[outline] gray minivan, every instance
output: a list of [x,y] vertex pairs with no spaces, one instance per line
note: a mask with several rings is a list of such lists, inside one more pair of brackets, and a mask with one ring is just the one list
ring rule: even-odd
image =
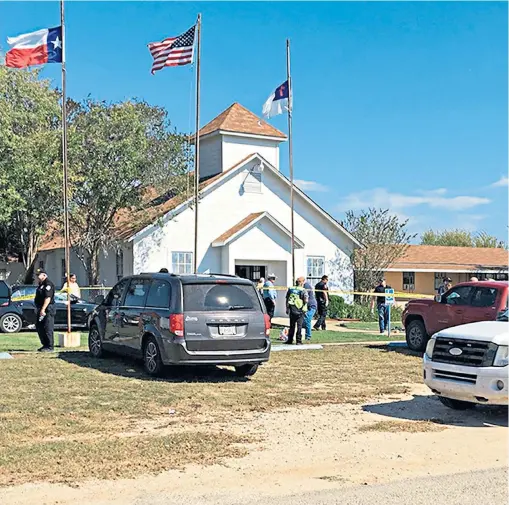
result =
[[131,355],[143,359],[146,372],[154,376],[160,375],[165,365],[229,365],[234,367],[238,376],[249,376],[255,373],[259,365],[270,358],[270,321],[260,296],[252,282],[235,276],[217,275],[178,275],[166,273],[148,273],[122,278],[111,290],[105,299],[98,297],[89,332],[89,350],[94,357],[100,357],[106,352]]

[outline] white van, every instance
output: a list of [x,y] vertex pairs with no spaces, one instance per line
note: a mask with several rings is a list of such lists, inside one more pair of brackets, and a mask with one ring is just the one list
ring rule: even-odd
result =
[[439,331],[429,340],[424,357],[424,382],[438,397],[443,404],[451,408],[462,410],[470,408],[476,404],[501,405],[508,405],[508,386],[509,336],[508,309],[498,315],[497,321],[485,321],[457,326]]

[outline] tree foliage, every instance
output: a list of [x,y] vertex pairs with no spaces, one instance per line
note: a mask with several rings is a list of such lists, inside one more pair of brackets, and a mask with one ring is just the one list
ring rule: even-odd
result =
[[476,234],[466,230],[460,229],[456,229],[440,231],[435,231],[431,229],[425,232],[421,237],[421,245],[453,246],[466,247],[506,248],[506,246],[504,242],[489,234],[483,231]]
[[0,188],[2,197],[0,201],[0,224],[5,248],[16,249],[20,252],[26,269],[30,269],[35,259],[40,239],[46,229],[47,224],[62,210],[62,185],[60,155],[60,137],[59,94],[57,90],[51,88],[49,81],[39,79],[39,72],[35,70],[16,70],[0,67]]
[[[172,130],[165,110],[140,101],[129,101],[112,105],[88,99],[81,103],[69,102],[69,159],[72,175],[72,182],[75,188],[71,201],[71,223],[73,243],[88,272],[90,284],[99,284],[99,255],[116,241],[112,229],[121,209],[139,209],[147,203],[143,197],[149,192],[157,194],[173,195],[182,192],[186,182],[185,176],[189,159],[186,138]],[[136,213],[131,213],[131,219],[135,219]]]
[[[406,228],[408,221],[402,220],[393,214],[387,209],[381,209],[369,208],[358,213],[348,211],[342,225],[359,241],[366,247],[362,249],[356,249],[352,254],[350,259],[355,272],[355,290],[365,292],[371,290],[388,267],[405,253],[409,243],[416,235],[409,234]],[[341,269],[341,265],[335,265],[337,269]]]

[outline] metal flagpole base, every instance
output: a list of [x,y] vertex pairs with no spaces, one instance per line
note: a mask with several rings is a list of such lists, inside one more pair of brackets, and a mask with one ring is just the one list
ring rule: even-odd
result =
[[80,347],[81,343],[81,332],[66,332],[64,333],[58,333],[58,346],[60,347],[67,348]]

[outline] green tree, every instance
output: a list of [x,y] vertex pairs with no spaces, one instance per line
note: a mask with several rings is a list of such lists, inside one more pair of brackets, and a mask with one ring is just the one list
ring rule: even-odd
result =
[[40,80],[38,70],[17,70],[0,67],[0,188],[2,196],[0,200],[0,225],[3,229],[2,235],[8,237],[9,247],[15,246],[19,248],[28,276],[35,260],[40,239],[46,229],[48,222],[61,212],[62,192],[62,185],[60,155],[60,119],[59,94],[57,90],[51,88],[49,80]]
[[[189,159],[187,138],[172,130],[165,110],[140,101],[128,101],[121,103],[109,104],[88,99],[81,103],[69,102],[69,161],[72,174],[72,182],[75,188],[71,202],[71,234],[73,246],[87,269],[90,284],[99,284],[99,260],[100,252],[115,244],[114,225],[122,209],[137,210],[147,204],[143,196],[149,193],[161,195],[175,195],[184,190]],[[132,211],[131,219],[140,214]]]
[[[407,231],[408,220],[402,220],[393,214],[387,209],[380,209],[370,208],[357,213],[350,211],[346,212],[346,217],[342,224],[355,238],[363,244],[365,248],[355,250],[351,255],[350,260],[355,272],[354,281],[356,291],[370,291],[389,266],[404,254],[409,244],[416,236]],[[334,262],[335,270],[340,271],[344,269],[339,258]]]
[[504,248],[506,243],[483,231],[476,234],[466,230],[460,229],[437,231],[430,229],[425,232],[421,237],[421,245],[453,246],[464,247],[476,247],[499,248]]

